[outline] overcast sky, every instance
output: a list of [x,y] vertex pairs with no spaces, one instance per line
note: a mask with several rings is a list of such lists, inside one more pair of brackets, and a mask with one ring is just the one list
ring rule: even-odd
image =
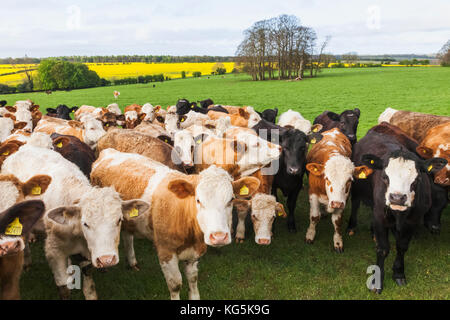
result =
[[242,32],[256,21],[273,17],[283,13],[295,15],[300,18],[302,24],[314,28],[320,39],[330,34],[332,38],[327,51],[336,54],[353,51],[360,54],[409,53],[424,54],[437,52],[450,37],[450,0],[344,0],[340,1],[322,0],[182,0],[75,0],[71,1],[61,0],[1,0],[0,37],[0,57],[21,57],[25,55],[37,57],[72,55],[164,54],[171,55],[234,55],[237,46],[243,38]]

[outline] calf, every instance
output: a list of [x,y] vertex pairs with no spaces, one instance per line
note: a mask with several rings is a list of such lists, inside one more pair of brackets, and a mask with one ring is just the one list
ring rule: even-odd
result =
[[197,285],[198,273],[197,266],[199,258],[206,252],[207,245],[217,247],[229,244],[231,240],[230,228],[233,199],[239,196],[241,188],[248,189],[249,194],[253,194],[259,186],[259,180],[247,176],[234,182],[228,173],[219,168],[212,166],[198,175],[185,175],[140,155],[122,153],[108,148],[102,152],[95,164],[91,176],[93,183],[102,186],[114,186],[124,199],[137,197],[150,203],[150,210],[145,213],[134,212],[124,219],[124,244],[129,265],[133,266],[137,264],[132,243],[134,235],[144,237],[153,241],[172,299],[180,299],[182,279],[178,266],[179,261],[186,261],[186,274],[189,284],[189,299],[200,299]]
[[278,115],[278,108],[273,108],[275,109],[267,109],[261,112],[256,111],[260,116],[261,118],[267,121],[275,124],[277,115]]
[[124,111],[125,119],[125,127],[128,129],[132,129],[139,125],[145,117],[147,115],[142,113],[142,106],[136,104],[132,104],[132,105],[127,106]]
[[306,134],[310,134],[312,132],[318,132],[322,130],[323,126],[320,124],[316,124],[312,126],[310,121],[304,118],[299,112],[289,109],[288,111],[283,113],[279,118],[278,125],[287,128],[293,128],[301,131]]
[[356,165],[366,165],[375,172],[367,179],[358,179],[352,189],[352,215],[349,225],[349,230],[353,229],[356,222],[355,218],[361,201],[373,209],[373,229],[377,245],[377,264],[381,270],[381,287],[375,288],[377,293],[381,293],[383,288],[384,270],[384,262],[389,253],[390,247],[388,237],[389,230],[393,231],[396,241],[396,257],[393,267],[393,279],[400,286],[407,284],[404,269],[404,256],[407,250],[415,228],[432,205],[432,191],[431,187],[432,181],[429,175],[442,169],[446,163],[445,159],[435,158],[423,161],[414,153],[409,150],[395,135],[377,132],[377,126],[368,131],[365,137],[355,144],[353,151],[353,160]]
[[306,234],[306,243],[313,243],[316,232],[316,226],[320,219],[320,205],[325,206],[327,212],[331,214],[331,219],[335,230],[333,239],[335,252],[343,253],[343,243],[341,226],[342,224],[342,214],[348,198],[353,178],[359,178],[366,179],[373,171],[366,166],[355,167],[351,160],[352,149],[351,144],[347,137],[336,128],[322,133],[322,140],[313,146],[306,157],[307,163],[306,168],[309,174],[310,225]]
[[53,133],[51,136],[53,146],[55,151],[59,153],[66,159],[77,165],[78,168],[82,171],[85,176],[89,178],[91,170],[92,165],[96,158],[93,150],[86,144],[81,141],[77,138],[73,136],[67,135],[61,135],[57,133]]
[[33,112],[34,112],[40,107],[36,105],[37,109],[34,106],[31,112],[27,105],[18,105],[20,106],[8,107],[4,107],[8,110],[9,114],[3,115],[6,117],[10,117],[15,123],[19,123],[23,122],[27,124],[23,127],[23,129],[28,131],[31,132],[33,131]]
[[378,123],[387,122],[398,127],[411,137],[416,140],[420,143],[425,138],[428,131],[432,128],[438,125],[445,123],[450,122],[450,117],[446,116],[441,116],[416,112],[406,111],[388,108],[378,117]]
[[323,127],[321,132],[331,130],[329,129],[337,128],[343,133],[345,134],[350,141],[352,145],[357,142],[357,129],[359,121],[360,115],[360,109],[356,108],[352,110],[346,110],[339,115],[333,112],[325,111],[314,120],[313,124],[321,124]]
[[[45,210],[44,202],[37,200],[31,200],[16,204],[0,213],[0,266],[1,300],[16,300],[20,299],[20,289],[19,284],[24,262],[24,255],[25,239],[28,234],[35,224],[41,217]],[[0,185],[3,183],[0,180]]]
[[[419,145],[416,150],[419,155],[425,159],[429,159],[433,157],[440,157],[445,159],[450,163],[450,121],[433,127],[429,129]],[[450,187],[450,166],[448,163],[445,168],[435,174],[434,178],[434,182],[444,187]]]
[[309,143],[315,143],[323,137],[318,133],[312,133],[308,135],[296,129],[290,129],[284,128],[266,121],[262,120],[255,126],[252,129],[265,139],[271,141],[280,145],[282,151],[276,169],[272,190],[273,195],[277,196],[277,190],[280,189],[287,198],[288,216],[287,223],[289,232],[296,232],[295,219],[295,212],[297,197],[303,186],[303,176],[305,171],[306,159],[306,155]]
[[60,297],[64,299],[69,298],[70,292],[67,286],[68,276],[67,272],[69,256],[80,254],[86,261],[82,263],[83,271],[83,293],[87,299],[96,299],[97,295],[91,273],[88,269],[91,263],[95,268],[104,268],[114,266],[119,262],[118,247],[121,223],[124,215],[131,210],[144,211],[148,210],[148,204],[139,200],[122,201],[118,193],[112,188],[104,188],[92,187],[86,177],[77,166],[55,151],[26,145],[5,160],[2,167],[2,174],[12,174],[22,181],[26,180],[38,174],[45,174],[51,177],[51,182],[46,192],[41,197],[47,209],[44,219],[45,230],[47,235],[45,246],[45,254],[53,273]]
[[170,145],[158,139],[146,134],[129,130],[120,129],[116,129],[110,131],[98,141],[98,152],[110,148],[112,148],[122,152],[137,153],[146,156],[167,166],[172,169],[178,170],[185,173],[181,160],[178,155]]
[[78,110],[78,107],[75,106],[75,107],[70,108],[65,105],[58,105],[56,109],[52,108],[48,108],[46,109],[47,113],[47,116],[51,116],[62,119],[67,120],[72,120],[70,116],[71,113],[73,113]]

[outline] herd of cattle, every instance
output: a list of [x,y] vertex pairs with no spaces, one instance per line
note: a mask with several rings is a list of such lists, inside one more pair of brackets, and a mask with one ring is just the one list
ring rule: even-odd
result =
[[[306,234],[306,243],[313,243],[322,208],[330,214],[334,229],[333,244],[336,252],[343,252],[342,214],[351,192],[352,209],[347,232],[351,235],[356,231],[358,210],[361,201],[373,209],[372,232],[377,244],[377,263],[384,279],[384,261],[389,253],[388,232],[392,230],[396,241],[396,257],[393,267],[393,279],[399,285],[405,285],[404,257],[415,227],[422,222],[433,233],[440,232],[440,217],[447,204],[450,182],[450,117],[387,109],[379,116],[379,124],[370,129],[361,140],[355,139],[361,110],[348,110],[340,114],[325,110],[312,124],[292,109],[280,115],[277,123],[278,108],[257,112],[252,107],[216,106],[210,98],[195,104],[183,99],[166,109],[148,104],[127,106],[123,113],[116,102],[105,108],[89,106],[48,108],[45,116],[32,101],[18,101],[11,107],[0,101],[0,266],[1,294],[3,299],[19,299],[19,279],[23,268],[31,265],[29,242],[45,238],[45,255],[52,270],[60,298],[70,298],[68,266],[74,263],[82,267],[84,297],[89,300],[98,298],[91,273],[97,268],[111,267],[119,263],[118,244],[122,236],[127,263],[135,270],[139,269],[133,246],[134,237],[145,237],[153,242],[172,299],[179,299],[182,278],[178,261],[184,261],[190,299],[199,299],[197,264],[208,246],[223,246],[231,243],[233,234],[236,242],[243,242],[245,237],[245,218],[250,214],[257,245],[270,245],[272,238],[272,225],[275,217],[286,217],[289,231],[296,232],[294,215],[298,195],[303,186],[303,176],[307,172],[309,180],[310,224]],[[286,198],[287,211],[276,199],[279,188]],[[238,215],[238,224],[232,232],[232,212]]]

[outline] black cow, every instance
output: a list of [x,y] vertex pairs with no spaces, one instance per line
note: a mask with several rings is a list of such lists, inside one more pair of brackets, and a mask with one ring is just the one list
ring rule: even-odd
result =
[[48,116],[54,117],[66,120],[72,120],[70,116],[71,113],[76,111],[78,108],[77,106],[70,108],[69,108],[65,105],[58,105],[58,107],[56,109],[52,108],[48,108],[46,109],[47,113],[47,117]]
[[333,112],[329,111],[325,111],[317,117],[314,120],[313,124],[321,124],[323,127],[320,133],[334,128],[337,128],[348,137],[352,145],[357,142],[357,129],[359,121],[360,115],[360,111],[357,107],[353,110],[347,110],[343,112],[339,115]]
[[50,137],[52,138],[54,150],[61,154],[65,158],[78,166],[83,173],[90,179],[91,168],[93,163],[96,159],[94,151],[86,144],[77,138],[73,136],[67,135],[62,135],[57,133],[53,133]]
[[1,100],[0,103],[0,107],[4,107],[7,103],[7,101],[5,100]]
[[276,118],[278,114],[278,108],[273,108],[275,109],[267,109],[261,112],[256,111],[261,117],[263,119],[269,122],[274,123],[276,122]]
[[355,144],[352,159],[356,166],[367,165],[375,172],[366,179],[356,179],[352,188],[352,214],[349,224],[348,230],[352,231],[356,226],[356,216],[361,200],[373,209],[373,222],[372,226],[377,245],[377,264],[380,268],[381,274],[381,287],[375,288],[377,293],[381,293],[383,288],[384,272],[384,262],[389,253],[390,247],[388,237],[389,229],[393,233],[396,240],[397,255],[393,267],[393,279],[400,286],[407,284],[404,269],[404,257],[415,228],[422,220],[424,216],[432,207],[432,178],[431,174],[438,171],[446,165],[446,159],[434,158],[427,160],[422,160],[413,152],[408,149],[404,136],[396,136],[394,130],[387,131],[381,126],[388,127],[384,123],[369,130],[365,137]]
[[202,108],[207,109],[210,105],[214,105],[214,103],[212,99],[205,99],[207,100],[198,101],[200,104]]
[[282,127],[262,119],[257,125],[252,128],[263,138],[274,143],[279,144],[282,148],[282,153],[278,162],[279,166],[274,178],[272,186],[272,193],[277,198],[277,189],[280,189],[287,198],[288,216],[287,223],[289,232],[296,232],[295,219],[295,210],[298,195],[303,186],[303,177],[305,172],[306,160],[306,155],[308,148],[308,144],[314,139],[319,142],[323,136],[319,133],[313,133],[307,136],[306,134],[296,129]]

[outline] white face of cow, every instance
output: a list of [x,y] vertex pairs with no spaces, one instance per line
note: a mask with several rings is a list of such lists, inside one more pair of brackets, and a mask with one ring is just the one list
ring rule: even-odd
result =
[[18,108],[15,114],[16,120],[16,122],[25,122],[28,124],[22,129],[31,131],[33,130],[32,115],[30,111],[24,108]]
[[250,116],[248,120],[248,128],[252,128],[253,127],[261,121],[261,116],[257,113],[256,113],[252,107],[247,107],[246,110],[250,115]]
[[274,196],[260,193],[258,193],[252,197],[251,202],[251,217],[255,234],[255,241],[257,244],[268,245],[271,243],[272,231],[272,225],[278,211],[281,209]]
[[387,185],[387,190],[385,195],[386,205],[393,210],[400,211],[404,211],[411,206],[414,200],[415,193],[413,190],[413,185],[418,177],[418,173],[415,162],[413,160],[409,160],[402,158],[390,158],[387,166],[384,171],[382,178]]
[[151,104],[147,103],[143,105],[142,109],[142,113],[145,113],[146,115],[144,119],[144,121],[148,121],[153,122],[156,116],[156,112],[155,114],[154,108]]
[[96,146],[98,141],[102,136],[106,134],[106,132],[103,127],[102,122],[94,118],[90,115],[85,115],[87,116],[83,116],[80,120],[84,125],[84,142],[89,145],[94,150]]
[[106,109],[110,112],[115,113],[117,115],[121,115],[122,113],[117,103],[113,103],[113,104],[108,105]]
[[222,246],[231,243],[231,230],[230,232],[232,217],[232,201],[234,197],[233,188],[231,184],[232,180],[229,174],[224,170],[211,165],[209,168],[201,172],[199,176],[199,182],[196,188],[195,193],[197,212],[197,220],[201,230],[204,234],[204,240],[207,245],[214,246]]
[[350,190],[353,178],[354,166],[352,162],[347,158],[341,155],[337,155],[330,158],[326,163],[324,169],[325,187],[328,199],[328,210],[339,209],[344,209]]
[[173,137],[176,131],[177,133],[178,129],[179,117],[176,113],[168,112],[166,115],[164,123],[165,128],[168,133]]
[[181,131],[177,131],[174,136],[174,147],[179,155],[182,162],[184,166],[191,167],[194,165],[193,160],[193,156],[192,154],[194,145],[194,141],[193,137],[191,133],[185,130]]

